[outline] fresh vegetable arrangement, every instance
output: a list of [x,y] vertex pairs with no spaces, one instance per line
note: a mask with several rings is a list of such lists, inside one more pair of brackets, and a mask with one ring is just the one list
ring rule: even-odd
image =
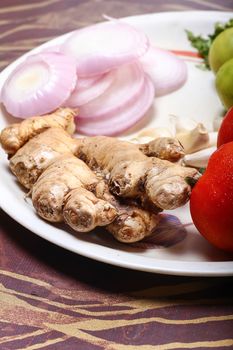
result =
[[1,100],[8,112],[16,117],[23,118],[50,113],[60,107],[68,107],[77,108],[79,112],[76,120],[78,131],[88,135],[116,135],[126,130],[142,119],[153,103],[155,96],[160,96],[171,92],[181,87],[187,79],[187,69],[185,63],[172,53],[153,47],[144,33],[119,20],[113,20],[75,31],[59,46],[49,48],[37,54],[30,56],[12,72],[3,86],[1,94]]
[[[232,180],[233,160],[231,156],[232,144],[224,145],[213,154],[201,179],[200,168],[205,167],[209,157],[215,149],[217,132],[208,132],[203,124],[191,121],[192,126],[183,125],[179,117],[175,122],[174,132],[155,129],[151,138],[148,131],[147,141],[128,142],[108,137],[122,133],[143,118],[156,98],[181,88],[187,78],[187,68],[184,62],[172,53],[152,46],[145,34],[129,25],[117,20],[113,20],[76,31],[70,34],[61,45],[49,48],[28,57],[9,76],[1,90],[1,100],[8,112],[14,116],[24,119],[21,123],[12,125],[1,131],[0,142],[9,157],[10,168],[22,185],[30,191],[33,205],[40,216],[51,222],[65,222],[76,231],[88,232],[98,226],[104,226],[117,240],[127,243],[138,241],[154,232],[160,219],[159,212],[165,209],[174,209],[186,203],[191,195],[190,208],[194,223],[204,237],[221,249],[233,251],[232,236],[233,229],[231,215],[233,193]],[[231,105],[231,89],[233,78],[231,42],[233,21],[229,21],[226,26],[217,26],[214,34],[205,39],[188,34],[194,46],[198,48],[211,68],[217,72],[216,85],[218,93],[226,107]],[[231,108],[224,120],[218,135],[218,146],[233,140],[232,125],[233,113]],[[76,138],[72,136],[75,130],[92,137]]]

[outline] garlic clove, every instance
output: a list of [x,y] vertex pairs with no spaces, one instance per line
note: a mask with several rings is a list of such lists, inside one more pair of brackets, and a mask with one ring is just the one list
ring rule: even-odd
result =
[[138,136],[130,140],[131,142],[139,144],[144,144],[148,143],[153,140],[155,139],[152,137],[147,136],[141,137]]
[[218,145],[217,144],[217,142],[218,132],[209,132],[209,147],[214,146]]
[[169,128],[162,127],[158,127],[156,128],[151,128],[142,130],[138,135],[139,136],[145,136],[152,137],[153,139],[161,137],[171,137],[173,136],[171,130],[170,132]]
[[195,128],[198,124],[198,123],[196,120],[188,118],[175,116],[176,115],[171,115],[170,117],[170,121],[174,126],[177,134],[178,133],[188,131],[190,131]]
[[131,142],[138,143],[147,143],[155,139],[162,137],[172,137],[174,136],[169,128],[161,127],[156,127],[158,128],[153,128],[145,129],[143,130],[139,133],[132,139],[131,138]]
[[185,155],[185,156],[183,159],[183,161],[185,165],[198,168],[203,167],[205,168],[207,165],[210,157],[216,149],[216,147],[215,146],[211,146],[213,147],[206,148],[197,152],[190,154]]
[[198,123],[194,129],[190,130],[185,130],[176,134],[176,137],[180,142],[184,148],[185,153],[187,154],[196,152],[200,150],[209,146],[209,135],[207,130],[202,123]]

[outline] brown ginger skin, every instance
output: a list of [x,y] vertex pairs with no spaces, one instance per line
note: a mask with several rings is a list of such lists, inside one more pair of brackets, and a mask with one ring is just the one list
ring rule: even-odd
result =
[[109,193],[108,187],[101,177],[97,177],[84,162],[71,154],[65,154],[54,161],[41,175],[32,188],[32,202],[38,214],[45,219],[51,222],[60,222],[64,221],[76,231],[83,232],[87,232],[92,230],[97,226],[104,226],[120,241],[128,243],[138,241],[151,234],[155,229],[159,221],[158,215],[151,213],[139,208],[135,205],[122,203]]
[[74,154],[78,143],[68,135],[66,131],[59,127],[51,127],[33,137],[16,152],[10,159],[10,168],[22,185],[31,190],[33,204],[39,215],[50,222],[59,222],[64,221],[75,230],[81,232],[89,232],[97,226],[105,226],[118,240],[128,243],[137,241],[154,232],[159,220],[158,215],[144,210],[132,204],[124,204],[119,201],[109,193],[108,187],[100,175],[97,177],[86,164],[73,155]]
[[[195,169],[185,168],[167,161],[154,157],[156,155],[168,159],[182,158],[182,150],[176,141],[168,142],[164,139],[142,146],[108,137],[100,136],[91,138],[73,139],[66,130],[73,131],[73,113],[66,122],[57,124],[57,115],[51,114],[47,119],[46,125],[41,126],[41,117],[36,118],[14,125],[3,130],[1,134],[1,142],[3,147],[10,156],[10,168],[22,185],[31,190],[33,203],[39,214],[47,220],[54,222],[64,221],[74,229],[78,231],[87,232],[98,226],[104,226],[121,242],[135,242],[154,232],[159,220],[158,212],[162,209],[172,209],[184,204],[189,198],[191,188],[186,179],[190,178],[193,182],[200,176]],[[56,127],[47,120],[55,120]],[[143,207],[150,208],[150,210],[143,209]]]
[[119,241],[126,243],[131,243],[139,241],[150,235],[155,232],[157,226],[160,220],[160,216],[156,214],[138,207],[138,206],[129,203],[127,204],[123,202],[118,200],[118,204],[115,206],[118,210],[118,214],[113,222],[106,226],[107,230]]
[[107,230],[119,241],[126,243],[130,243],[139,241],[146,237],[151,235],[155,231],[160,219],[160,215],[156,215],[161,211],[156,208],[152,208],[155,210],[146,210],[139,206],[137,202],[132,200],[128,201],[124,199],[116,197],[109,192],[109,186],[106,185],[106,183],[100,182],[96,187],[95,192],[97,197],[102,198],[109,202],[117,209],[118,213],[114,221],[110,224],[106,226]]
[[161,159],[167,160],[172,162],[176,162],[183,158],[185,154],[183,146],[181,144],[178,139],[169,137],[159,137],[145,144],[139,144],[138,146],[140,151],[144,154],[149,157],[155,157]]
[[64,108],[62,109],[57,109],[54,113],[46,115],[42,117],[34,117],[23,120],[22,122],[13,124],[3,129],[0,135],[0,142],[2,147],[9,156],[11,156],[17,152],[25,143],[35,136],[42,132],[51,127],[58,127],[66,130],[69,134],[73,134],[75,130],[75,126],[74,121],[75,111],[69,108]]
[[[76,220],[76,230],[84,232],[92,230],[95,226],[104,226],[113,221],[116,215],[117,211],[109,202],[97,198],[93,192],[100,181],[90,169],[87,165],[70,153],[59,157],[46,168],[32,188],[32,202],[39,215],[50,222],[62,222],[64,218],[64,211],[67,219],[72,216],[72,209],[80,220]],[[72,220],[65,220],[72,224]]]
[[98,226],[105,226],[112,222],[117,215],[117,210],[109,203],[103,200],[98,198],[91,192],[82,187],[77,187],[69,192],[64,199],[63,217],[66,223],[72,228],[76,231],[83,232],[89,232]]
[[69,134],[64,130],[60,128],[50,128],[32,138],[23,146],[11,157],[9,162],[11,170],[18,179],[21,184],[28,189],[31,189],[33,185],[37,180],[41,173],[57,158],[64,154],[74,153],[76,149],[76,144],[75,140],[71,138]]
[[77,156],[82,159],[94,170],[102,171],[109,179],[109,187],[111,192],[119,197],[130,198],[140,198],[142,203],[150,201],[156,206],[162,209],[173,209],[183,205],[188,201],[191,191],[188,179],[197,180],[200,175],[196,169],[183,167],[161,159],[153,157],[148,157],[139,150],[138,146],[129,142],[103,136],[97,136],[95,137],[78,139]]

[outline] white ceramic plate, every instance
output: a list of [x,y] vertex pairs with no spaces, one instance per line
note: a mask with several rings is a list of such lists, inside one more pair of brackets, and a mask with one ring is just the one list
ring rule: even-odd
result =
[[[76,235],[63,225],[52,225],[44,221],[37,216],[30,202],[25,201],[23,191],[9,171],[5,154],[0,150],[0,169],[1,173],[0,192],[0,203],[4,211],[21,224],[36,234],[64,248],[87,257],[115,265],[134,269],[158,273],[182,275],[219,276],[233,275],[233,264],[232,257],[214,248],[202,238],[193,225],[189,213],[188,206],[179,209],[165,214],[160,227],[160,243],[151,239],[145,243],[139,243],[132,246],[121,244],[112,239],[104,230],[99,230],[90,234]],[[223,111],[214,89],[214,77],[211,72],[199,70],[196,66],[197,60],[189,58],[187,62],[189,73],[188,81],[183,88],[169,95],[157,99],[152,114],[141,127],[148,127],[152,125],[166,125],[169,115],[173,114],[202,121],[211,129],[213,118]],[[126,18],[125,20],[146,32],[152,42],[159,47],[173,50],[188,51],[193,51],[186,37],[185,29],[189,29],[195,33],[207,34],[212,32],[214,23],[218,21],[225,21],[233,16],[229,13],[217,12],[175,12],[171,13],[152,14]],[[24,58],[22,57],[11,65],[0,74],[0,87],[13,68]],[[14,121],[1,111],[0,118],[0,128]],[[46,46],[57,44],[64,40],[64,35],[44,45]]]

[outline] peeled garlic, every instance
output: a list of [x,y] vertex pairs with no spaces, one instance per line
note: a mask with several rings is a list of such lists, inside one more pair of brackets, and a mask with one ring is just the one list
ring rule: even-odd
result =
[[187,154],[195,152],[207,147],[208,147],[209,143],[209,136],[208,132],[204,126],[203,124],[199,123],[194,129],[190,130],[183,130],[183,131],[176,134],[176,137],[180,142],[184,148],[185,153]]
[[137,144],[141,144],[148,143],[154,139],[154,138],[146,136],[144,137],[140,137],[138,136],[130,140],[132,142]]
[[180,117],[173,115],[171,115],[170,118],[170,123],[174,125],[177,134],[178,133],[186,131],[189,131],[193,129],[197,126],[198,122],[192,119],[188,118]]
[[217,140],[218,132],[209,132],[209,147],[214,146],[218,145],[217,144]]
[[173,136],[171,131],[167,128],[163,127],[156,127],[158,128],[154,128],[146,129],[142,130],[138,135],[139,136],[145,136],[152,137],[153,139],[161,137],[171,137]]
[[134,137],[134,138],[130,140],[135,143],[147,143],[155,139],[162,137],[172,137],[174,136],[171,131],[167,128],[163,127],[156,127],[158,128],[153,128],[145,129],[143,130]]
[[217,132],[208,132],[204,125],[192,119],[186,118],[182,118],[175,116],[171,116],[170,120],[170,124],[166,127],[157,127],[145,129],[140,132],[135,136],[130,141],[137,144],[145,144],[157,138],[164,137],[173,137],[179,140],[184,148],[185,154],[193,153],[206,148],[210,148],[212,146],[216,146],[217,142]]
[[183,161],[185,165],[199,168],[200,167],[204,167],[204,169],[207,165],[209,158],[216,149],[216,148],[217,147],[213,146],[194,153],[185,155],[185,156],[183,159]]

